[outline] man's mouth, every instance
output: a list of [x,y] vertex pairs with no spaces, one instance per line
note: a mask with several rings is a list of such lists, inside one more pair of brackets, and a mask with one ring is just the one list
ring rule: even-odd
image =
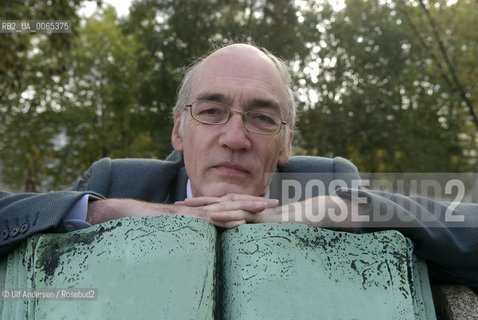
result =
[[212,168],[214,169],[222,175],[233,177],[243,177],[247,175],[247,176],[251,174],[251,172],[242,166],[234,163],[228,162],[225,162],[217,164]]

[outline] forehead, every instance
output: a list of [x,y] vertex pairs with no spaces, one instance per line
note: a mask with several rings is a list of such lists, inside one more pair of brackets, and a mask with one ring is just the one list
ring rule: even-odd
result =
[[246,47],[227,47],[212,54],[199,65],[193,83],[191,95],[193,100],[203,95],[217,94],[223,96],[233,104],[236,100],[240,104],[246,103],[253,100],[267,100],[274,101],[279,105],[284,106],[284,93],[283,86],[279,72],[271,60],[263,53],[257,49]]

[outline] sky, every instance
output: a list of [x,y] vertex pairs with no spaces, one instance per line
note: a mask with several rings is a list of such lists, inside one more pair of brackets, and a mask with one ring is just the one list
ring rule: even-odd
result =
[[[103,0],[103,2],[113,5],[117,12],[118,16],[122,17],[128,15],[129,11],[129,8],[131,4],[132,0]],[[87,1],[79,12],[80,12],[80,15],[84,15],[88,17],[92,15],[95,10],[97,6],[95,1]],[[345,0],[329,0],[329,1],[337,11],[341,9],[345,6]],[[300,3],[302,0],[296,0],[296,3]],[[452,1],[457,1],[455,0],[449,0]]]
[[[113,5],[115,8],[119,17],[126,16],[129,12],[129,8],[131,4],[132,0],[103,0],[103,2],[109,4]],[[92,15],[96,8],[97,8],[96,1],[86,1],[83,5],[82,9],[79,10],[80,15],[83,15],[88,17]]]

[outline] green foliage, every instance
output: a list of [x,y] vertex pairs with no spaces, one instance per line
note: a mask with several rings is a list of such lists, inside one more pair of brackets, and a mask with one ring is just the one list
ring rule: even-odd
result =
[[138,70],[138,62],[136,53],[140,50],[136,40],[131,36],[125,35],[121,30],[117,16],[112,7],[108,7],[103,11],[98,13],[85,21],[85,25],[81,28],[79,37],[75,39],[72,51],[72,64],[69,69],[67,76],[62,79],[62,84],[65,91],[61,98],[62,113],[58,116],[62,119],[62,131],[66,138],[66,143],[61,152],[61,162],[74,172],[80,172],[92,162],[102,157],[126,157],[132,155],[147,156],[148,144],[151,139],[141,126],[141,116],[136,94],[139,81],[141,76]]
[[[51,142],[58,132],[56,128],[57,118],[52,115],[59,109],[57,99],[63,89],[58,86],[58,81],[65,73],[69,65],[69,53],[75,33],[70,34],[40,34],[6,33],[0,34],[0,54],[2,58],[0,63],[0,159],[4,168],[2,175],[4,181],[13,186],[24,186],[26,191],[37,191],[41,185],[50,184],[53,177],[47,173],[53,164],[53,156]],[[81,0],[51,0],[47,2],[41,1],[3,1],[0,10],[0,19],[13,20],[70,20],[74,31],[79,22],[76,12],[81,4]]]
[[296,10],[291,0],[269,1],[203,1],[157,1],[149,0],[135,2],[131,9],[129,19],[124,25],[125,32],[135,37],[141,44],[142,50],[137,53],[139,70],[142,76],[137,91],[138,100],[142,107],[142,125],[149,130],[152,139],[153,155],[163,157],[171,151],[170,136],[172,125],[170,114],[176,99],[176,92],[186,67],[194,62],[192,59],[207,54],[212,48],[234,41],[252,41],[258,45],[263,46],[282,57],[291,60],[306,55],[305,41],[309,41],[302,35],[301,26],[297,19]]
[[[327,32],[320,36],[324,44],[310,60],[318,60],[320,67],[319,78],[308,85],[318,93],[318,103],[307,102],[299,122],[301,144],[305,150],[317,154],[350,158],[364,171],[452,171],[469,170],[476,165],[476,160],[465,156],[464,149],[473,149],[476,145],[473,135],[476,130],[457,105],[456,95],[442,86],[440,76],[431,69],[435,62],[431,60],[428,50],[417,44],[416,35],[404,24],[405,18],[396,5],[374,0],[352,0],[347,2],[346,8],[330,17]],[[420,17],[420,9],[411,5],[405,9]]]
[[30,191],[42,191],[68,185],[96,160],[102,157],[143,157],[164,158],[170,151],[171,111],[176,99],[176,91],[186,66],[215,47],[232,42],[252,42],[269,50],[289,62],[295,77],[295,88],[300,104],[294,148],[295,154],[349,157],[363,171],[463,171],[476,169],[478,125],[475,119],[478,90],[478,69],[476,61],[478,34],[474,25],[478,18],[477,1],[465,0],[450,4],[443,0],[423,2],[419,0],[408,1],[348,0],[344,9],[336,11],[326,1],[314,0],[194,0],[134,0],[128,17],[119,19],[113,8],[103,6],[91,17],[80,22],[77,11],[85,0],[25,1],[7,3],[0,8],[0,19],[68,19],[72,21],[73,34],[0,34],[0,161],[3,165],[3,183]]

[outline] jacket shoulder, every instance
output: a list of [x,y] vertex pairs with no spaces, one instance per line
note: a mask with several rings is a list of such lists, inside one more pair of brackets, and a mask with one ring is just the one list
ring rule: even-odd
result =
[[279,171],[286,172],[316,172],[339,173],[354,173],[358,174],[358,170],[356,166],[350,161],[344,158],[338,157],[332,158],[309,156],[294,156],[290,157],[288,162],[282,166],[279,167]]
[[180,155],[174,155],[174,157],[169,156],[166,160],[150,159],[138,159],[134,158],[118,159],[103,158],[95,162],[85,174],[85,184],[84,189],[91,190],[108,197],[123,197],[139,199],[161,200],[168,195],[170,185],[176,177],[179,170],[184,164]]

